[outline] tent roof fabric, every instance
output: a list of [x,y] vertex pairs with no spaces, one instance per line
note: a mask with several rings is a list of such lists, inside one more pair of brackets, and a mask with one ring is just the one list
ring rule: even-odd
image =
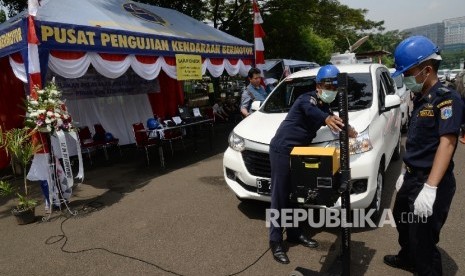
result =
[[[240,58],[253,59],[253,44],[247,42],[223,32],[195,19],[174,10],[125,0],[42,0],[35,19],[37,34],[41,43],[40,47],[51,50],[55,49],[73,51],[86,51],[129,54],[173,56],[178,53],[187,54],[199,54],[203,57],[234,58]],[[0,42],[6,37],[11,37],[11,31],[19,27],[22,28],[22,44],[18,43],[16,50],[24,49],[26,37],[26,22],[27,12],[25,11],[0,25]],[[5,50],[0,43],[0,57],[13,53],[13,49]],[[132,38],[133,44],[128,46]]]
[[43,0],[36,16],[36,21],[58,22],[68,24],[94,27],[99,26],[103,28],[125,31],[144,33],[174,37],[242,45],[252,45],[240,39],[225,33],[195,19],[181,13],[175,10],[124,0],[53,0]]

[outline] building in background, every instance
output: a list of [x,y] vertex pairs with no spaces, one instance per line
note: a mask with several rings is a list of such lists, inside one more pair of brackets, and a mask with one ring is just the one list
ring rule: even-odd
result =
[[434,43],[440,47],[440,49],[444,49],[445,43],[445,30],[444,23],[433,23],[435,24],[430,24],[416,27],[412,28],[406,29],[402,32],[404,32],[410,35],[421,35],[427,37]]
[[463,17],[453,18],[444,20],[444,39],[445,49],[455,50],[456,49],[465,49],[465,16]]
[[465,49],[465,16],[462,17],[452,18],[444,20],[442,23],[437,23],[420,26],[403,30],[403,31],[409,35],[422,35],[427,37],[440,47],[440,49],[448,51],[449,50],[458,50]]

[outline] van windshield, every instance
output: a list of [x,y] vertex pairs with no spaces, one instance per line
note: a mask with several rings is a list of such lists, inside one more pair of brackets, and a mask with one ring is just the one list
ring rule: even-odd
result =
[[[297,78],[281,82],[280,84],[267,99],[261,111],[265,113],[284,113],[288,112],[295,100],[303,93],[316,90],[315,76],[311,77]],[[348,78],[348,105],[349,111],[352,111],[369,108],[371,106],[373,97],[371,77],[370,73],[351,73]],[[334,111],[338,109],[337,99],[331,104],[331,107]]]

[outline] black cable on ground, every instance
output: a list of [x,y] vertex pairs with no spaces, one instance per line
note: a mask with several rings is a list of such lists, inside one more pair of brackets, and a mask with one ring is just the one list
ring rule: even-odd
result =
[[[72,217],[67,217],[62,221],[60,225],[61,235],[50,236],[45,242],[46,245],[50,245],[55,244],[63,240],[65,241],[60,248],[62,252],[67,253],[73,254],[84,253],[84,252],[101,250],[114,255],[130,259],[141,262],[154,267],[162,271],[178,276],[187,276],[182,274],[166,269],[154,263],[138,258],[112,251],[108,249],[100,247],[95,247],[76,251],[72,251],[65,249],[66,243],[67,245],[68,238],[63,228],[64,223]],[[244,272],[257,263],[271,248],[267,248],[258,258],[249,265],[237,272],[230,274],[225,276],[231,276],[238,275]],[[95,207],[91,205],[96,203],[92,202],[87,205],[90,207]],[[82,210],[87,210],[87,206],[83,206]]]

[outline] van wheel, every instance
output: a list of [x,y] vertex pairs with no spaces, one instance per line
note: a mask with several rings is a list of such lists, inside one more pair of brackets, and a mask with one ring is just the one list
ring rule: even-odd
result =
[[380,218],[381,212],[382,194],[384,183],[384,167],[383,163],[381,163],[378,171],[376,185],[376,189],[375,194],[371,203],[369,207],[368,208],[367,212],[373,209],[375,210],[371,217],[371,220],[376,224],[377,224]]

